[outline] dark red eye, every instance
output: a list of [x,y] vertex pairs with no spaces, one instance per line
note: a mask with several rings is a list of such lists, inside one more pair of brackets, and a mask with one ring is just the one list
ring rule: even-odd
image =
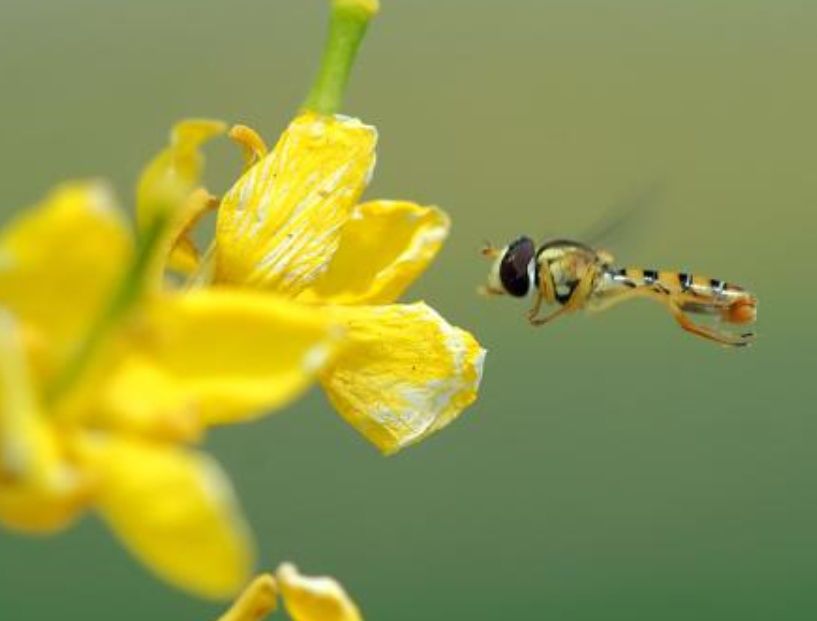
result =
[[526,237],[521,237],[509,245],[501,261],[499,272],[501,283],[509,294],[516,297],[524,297],[528,292],[531,285],[528,267],[535,255],[535,246],[533,241]]

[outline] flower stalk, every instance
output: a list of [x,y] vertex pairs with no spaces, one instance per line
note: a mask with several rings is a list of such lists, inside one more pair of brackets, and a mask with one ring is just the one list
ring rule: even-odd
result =
[[377,0],[333,0],[331,4],[331,14],[328,34],[323,56],[316,79],[303,107],[307,110],[326,115],[332,115],[339,111],[352,67],[371,18],[378,12],[379,4]]
[[161,243],[171,221],[171,215],[168,209],[159,212],[140,233],[134,254],[110,300],[94,322],[85,339],[81,342],[73,356],[45,391],[46,404],[52,404],[60,397],[68,392],[73,384],[79,379],[96,352],[109,334],[139,300],[145,288],[154,258],[162,247]]

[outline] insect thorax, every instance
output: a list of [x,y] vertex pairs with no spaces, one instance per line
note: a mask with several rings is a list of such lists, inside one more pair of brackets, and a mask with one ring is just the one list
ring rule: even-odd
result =
[[538,281],[540,287],[543,291],[552,292],[554,300],[560,303],[566,302],[588,268],[597,263],[597,256],[593,250],[578,243],[560,240],[544,244],[537,253]]

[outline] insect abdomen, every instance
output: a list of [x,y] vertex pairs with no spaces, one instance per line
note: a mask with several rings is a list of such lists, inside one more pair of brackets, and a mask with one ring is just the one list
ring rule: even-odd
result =
[[682,285],[680,284],[676,273],[668,271],[662,271],[630,267],[611,270],[610,275],[614,282],[622,286],[630,288],[648,288],[661,293],[679,293],[682,289]]
[[737,286],[723,281],[689,273],[664,270],[655,270],[630,267],[612,270],[611,275],[615,282],[631,288],[646,287],[661,293],[675,294],[684,293],[702,297],[717,297],[742,294],[744,290]]
[[703,276],[682,272],[636,268],[621,268],[609,271],[609,275],[616,284],[632,289],[646,290],[670,297],[682,309],[689,312],[720,315],[726,321],[733,323],[752,323],[756,317],[756,298],[742,288],[724,281]]

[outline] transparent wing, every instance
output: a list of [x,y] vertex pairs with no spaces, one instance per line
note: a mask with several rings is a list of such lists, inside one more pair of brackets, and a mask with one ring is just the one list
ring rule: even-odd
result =
[[[666,193],[664,182],[654,182],[646,186],[628,194],[604,210],[603,215],[584,228],[566,236],[564,231],[557,235],[547,235],[539,238],[545,240],[556,238],[568,238],[582,243],[594,248],[614,246],[619,241],[625,238],[632,238],[634,230],[644,230],[644,222],[649,219],[648,215],[656,211],[656,207]],[[634,225],[635,219],[639,219],[639,225]]]
[[639,226],[633,226],[637,218],[643,224],[648,213],[652,212],[666,193],[665,184],[655,182],[619,200],[606,210],[603,216],[594,222],[582,232],[580,240],[593,247],[608,245],[620,239],[636,228],[643,228]]

